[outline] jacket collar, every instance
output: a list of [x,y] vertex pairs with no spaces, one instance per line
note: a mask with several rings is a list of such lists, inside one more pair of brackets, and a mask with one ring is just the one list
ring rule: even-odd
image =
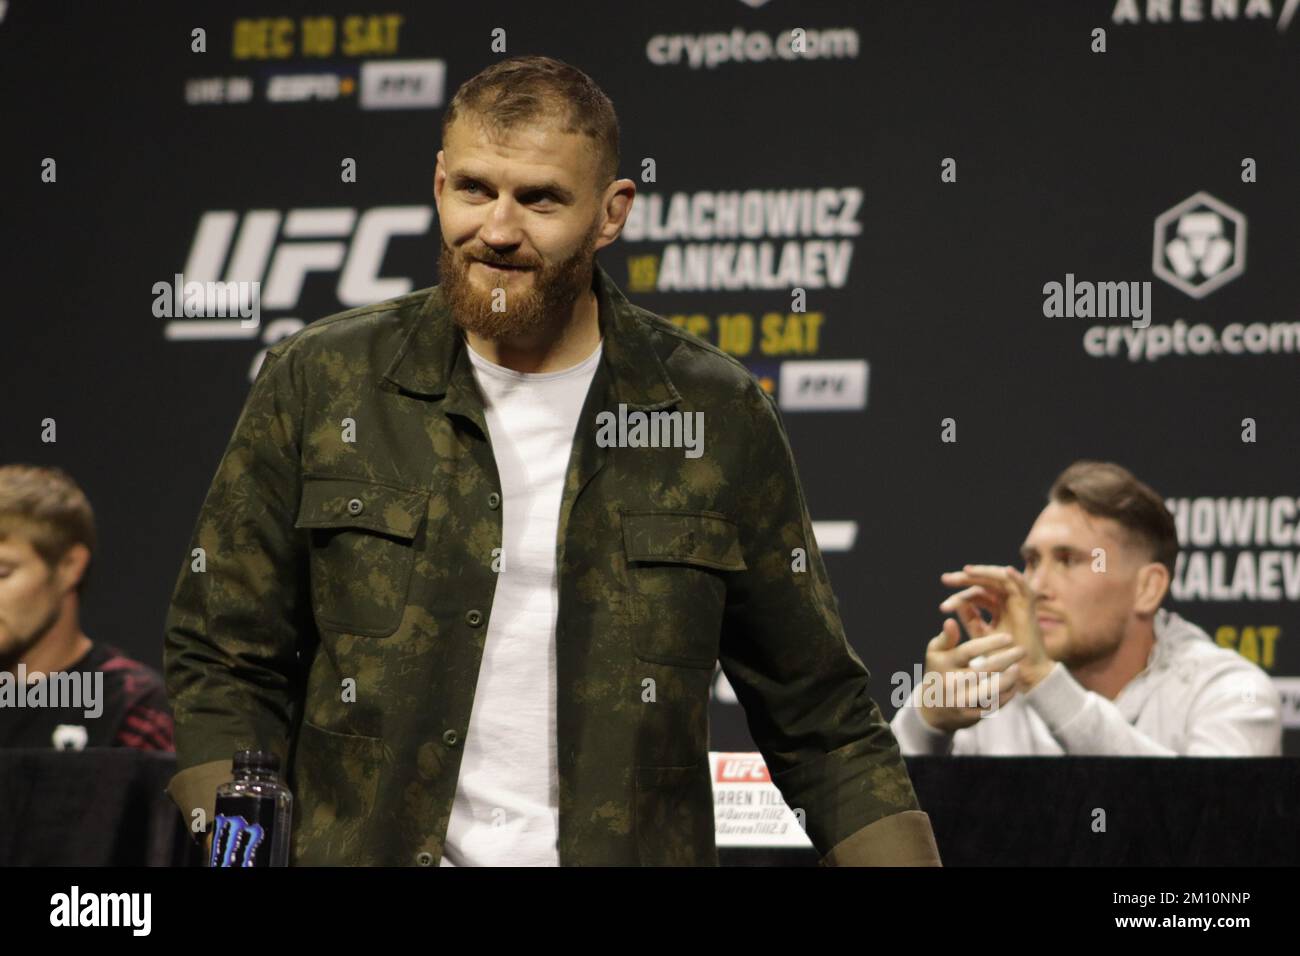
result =
[[[430,397],[447,396],[449,409],[481,411],[481,402],[474,388],[463,333],[453,320],[440,286],[432,287],[411,328],[383,378],[409,392]],[[636,316],[633,307],[598,262],[594,262],[592,288],[597,297],[599,325],[603,342],[602,363],[607,363],[617,401],[626,404],[630,410],[658,410],[672,405],[681,399],[654,347],[646,320]]]
[[1155,642],[1148,661],[1148,668],[1167,667],[1176,660],[1189,642],[1200,640],[1213,643],[1211,637],[1201,628],[1175,613],[1164,608],[1159,608],[1156,613],[1154,621]]

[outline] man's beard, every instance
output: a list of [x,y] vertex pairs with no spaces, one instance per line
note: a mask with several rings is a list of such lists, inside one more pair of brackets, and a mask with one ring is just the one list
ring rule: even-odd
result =
[[16,672],[17,663],[56,625],[62,611],[61,604],[56,601],[42,622],[32,631],[9,643],[4,649],[0,650],[0,671]]
[[[593,227],[578,250],[569,258],[557,264],[540,266],[527,260],[522,260],[532,268],[531,279],[500,279],[501,293],[475,283],[468,274],[473,262],[454,251],[442,239],[439,265],[441,286],[454,322],[460,327],[485,339],[498,341],[529,336],[566,321],[577,298],[590,286],[591,270],[599,223]],[[498,264],[511,264],[513,260],[503,259],[488,249],[467,251],[467,255]],[[492,311],[495,298],[500,298],[504,306],[503,311]]]

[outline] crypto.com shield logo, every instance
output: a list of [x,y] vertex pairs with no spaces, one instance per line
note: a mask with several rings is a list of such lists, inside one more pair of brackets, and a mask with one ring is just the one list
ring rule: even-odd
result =
[[1153,253],[1153,270],[1157,276],[1194,298],[1201,299],[1245,271],[1246,217],[1241,213],[1202,190],[1158,216],[1155,222]]

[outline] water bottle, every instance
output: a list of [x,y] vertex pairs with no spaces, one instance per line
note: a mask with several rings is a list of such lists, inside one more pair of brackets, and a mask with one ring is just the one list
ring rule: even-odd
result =
[[233,780],[220,785],[216,790],[215,819],[209,867],[250,867],[287,866],[292,812],[292,793],[278,778],[279,758],[271,752],[243,750],[235,753],[233,759]]

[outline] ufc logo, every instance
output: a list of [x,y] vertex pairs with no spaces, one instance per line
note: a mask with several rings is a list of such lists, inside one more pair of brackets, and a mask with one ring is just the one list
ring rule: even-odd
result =
[[406,294],[414,286],[410,277],[380,277],[380,272],[389,241],[393,236],[426,234],[432,219],[433,206],[378,206],[359,215],[353,208],[293,209],[284,214],[276,210],[251,210],[242,215],[233,211],[209,211],[202,215],[183,273],[189,281],[261,281],[261,305],[264,310],[288,310],[296,308],[306,276],[312,272],[338,272],[337,299],[347,309]]
[[719,757],[717,780],[722,781],[737,781],[770,782],[770,777],[764,762],[758,758],[733,758]]

